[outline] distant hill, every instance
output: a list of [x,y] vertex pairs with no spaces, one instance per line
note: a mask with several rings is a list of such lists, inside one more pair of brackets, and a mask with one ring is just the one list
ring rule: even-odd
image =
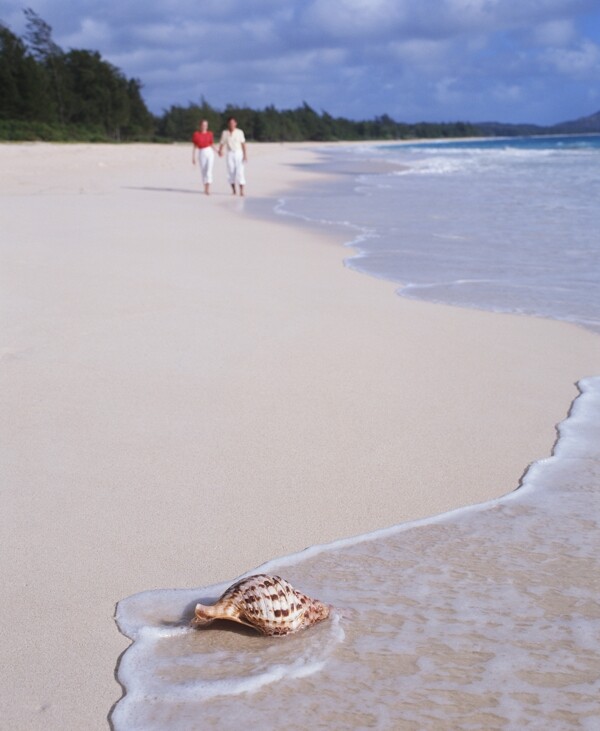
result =
[[512,124],[508,123],[492,122],[488,122],[476,123],[476,127],[483,134],[487,136],[504,136],[509,137],[516,136],[562,134],[575,134],[600,133],[600,112],[584,117],[550,126],[545,126],[523,123]]
[[561,123],[551,128],[555,133],[566,134],[600,133],[600,111],[594,114],[571,121]]

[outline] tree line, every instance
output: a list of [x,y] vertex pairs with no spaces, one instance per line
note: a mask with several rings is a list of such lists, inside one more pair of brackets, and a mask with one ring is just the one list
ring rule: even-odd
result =
[[155,120],[148,110],[141,94],[142,83],[136,79],[129,79],[117,68],[103,59],[97,51],[72,49],[66,52],[53,41],[51,27],[31,9],[25,9],[26,31],[23,38],[17,36],[4,24],[0,22],[0,137],[7,139],[72,139],[111,140],[132,139],[151,136],[154,132]]
[[249,140],[277,142],[290,141],[346,141],[430,138],[447,138],[477,136],[481,134],[476,126],[465,122],[408,124],[395,121],[386,114],[367,121],[355,121],[340,117],[334,117],[324,111],[319,113],[305,102],[295,109],[279,110],[272,105],[258,111],[246,106],[228,105],[222,110],[215,109],[203,98],[199,104],[190,103],[186,106],[173,105],[156,119],[156,135],[160,139],[187,141],[196,127],[199,119],[207,119],[211,128],[216,131],[224,128],[229,117],[233,115]]
[[128,79],[122,71],[102,58],[100,52],[80,49],[62,50],[53,39],[51,26],[31,9],[25,9],[26,29],[23,37],[19,37],[0,21],[0,140],[166,141],[189,141],[201,118],[206,118],[211,128],[217,131],[224,127],[229,116],[235,116],[248,139],[258,141],[316,141],[430,138],[476,136],[482,133],[475,125],[462,122],[409,124],[395,121],[386,114],[367,121],[355,121],[313,110],[306,102],[295,109],[279,110],[272,105],[260,110],[231,104],[220,110],[213,107],[205,100],[185,106],[174,105],[158,116],[150,113],[142,96],[140,79]]

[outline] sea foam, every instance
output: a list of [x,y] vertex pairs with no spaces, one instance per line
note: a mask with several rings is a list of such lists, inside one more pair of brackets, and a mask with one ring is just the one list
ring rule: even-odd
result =
[[145,592],[119,602],[116,617],[120,630],[133,640],[117,668],[125,693],[111,717],[116,731],[168,729],[179,731],[201,728],[285,728],[512,729],[596,729],[600,710],[600,539],[600,381],[599,377],[584,380],[569,416],[561,425],[554,455],[536,463],[527,471],[520,488],[503,498],[436,517],[345,540],[272,561],[256,570],[282,574],[299,588],[336,606],[333,619],[294,636],[267,639],[224,625],[200,632],[187,628],[196,601],[209,602],[217,598],[227,584],[200,589]]
[[[288,196],[277,208],[280,213],[349,230],[348,245],[359,252],[346,260],[347,265],[364,273],[398,282],[401,295],[432,301],[497,311],[530,314],[577,323],[600,333],[600,206],[600,178],[597,173],[600,162],[600,135],[576,137],[524,138],[339,149],[323,154],[325,169],[340,174],[336,186],[324,185]],[[361,165],[372,172],[357,172]]]

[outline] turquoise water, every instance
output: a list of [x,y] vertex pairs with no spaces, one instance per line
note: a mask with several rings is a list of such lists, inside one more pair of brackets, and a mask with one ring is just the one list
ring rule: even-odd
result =
[[421,142],[414,146],[400,145],[389,145],[388,148],[401,149],[405,150],[409,147],[421,149],[439,149],[442,145],[447,149],[467,150],[471,149],[488,150],[501,150],[505,149],[526,150],[557,150],[600,149],[600,134],[581,135],[529,136],[528,137],[500,138],[489,138],[462,140],[455,140],[444,142]]
[[324,168],[342,173],[337,185],[322,186],[316,196],[314,188],[280,201],[279,212],[309,220],[347,227],[349,243],[359,251],[345,262],[359,271],[398,282],[401,295],[462,306],[530,314],[575,322],[600,332],[600,136],[500,139],[345,148],[324,154]]

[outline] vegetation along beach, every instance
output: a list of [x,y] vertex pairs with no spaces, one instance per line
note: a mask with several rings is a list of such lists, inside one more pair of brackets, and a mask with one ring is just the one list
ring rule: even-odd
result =
[[[600,145],[598,114],[588,114],[593,94],[576,97],[597,26],[565,1],[561,17],[548,16],[526,1],[519,16],[435,2],[442,10],[435,32],[450,45],[429,39],[417,54],[421,26],[416,10],[383,12],[385,4],[342,3],[337,27],[329,27],[324,1],[281,8],[268,21],[249,8],[247,22],[233,23],[224,6],[205,7],[204,25],[194,25],[185,3],[174,2],[169,22],[151,2],[146,23],[110,2],[104,16],[79,14],[67,1],[61,13],[3,5],[0,32],[1,513],[3,648],[0,729],[113,729],[116,731],[196,731],[197,729],[595,729],[600,712]],[[524,44],[525,28],[537,30],[525,57],[545,71],[531,87],[530,100],[497,81],[483,101],[457,81],[440,86],[442,70],[483,68],[478,52],[504,49],[495,27]],[[232,115],[245,135],[245,196],[232,195],[224,159],[216,159],[208,197],[189,145],[203,118],[217,140]],[[405,64],[409,53],[423,96],[407,80],[402,87],[406,116],[371,94],[356,66],[357,56],[384,86],[380,56]],[[579,56],[566,114],[543,105],[536,90],[563,48],[557,75],[587,42],[588,55]],[[235,610],[238,623],[209,621],[226,611],[237,581],[248,611],[266,611],[262,596],[276,597],[272,624]],[[250,55],[226,72],[200,53],[189,37],[206,31],[202,53]],[[260,62],[258,50],[278,49],[280,66]],[[328,51],[313,48],[319,27]],[[468,49],[460,39],[482,32]],[[305,618],[281,616],[311,607]],[[345,69],[344,84],[328,76]],[[503,122],[447,121],[503,118]]]

